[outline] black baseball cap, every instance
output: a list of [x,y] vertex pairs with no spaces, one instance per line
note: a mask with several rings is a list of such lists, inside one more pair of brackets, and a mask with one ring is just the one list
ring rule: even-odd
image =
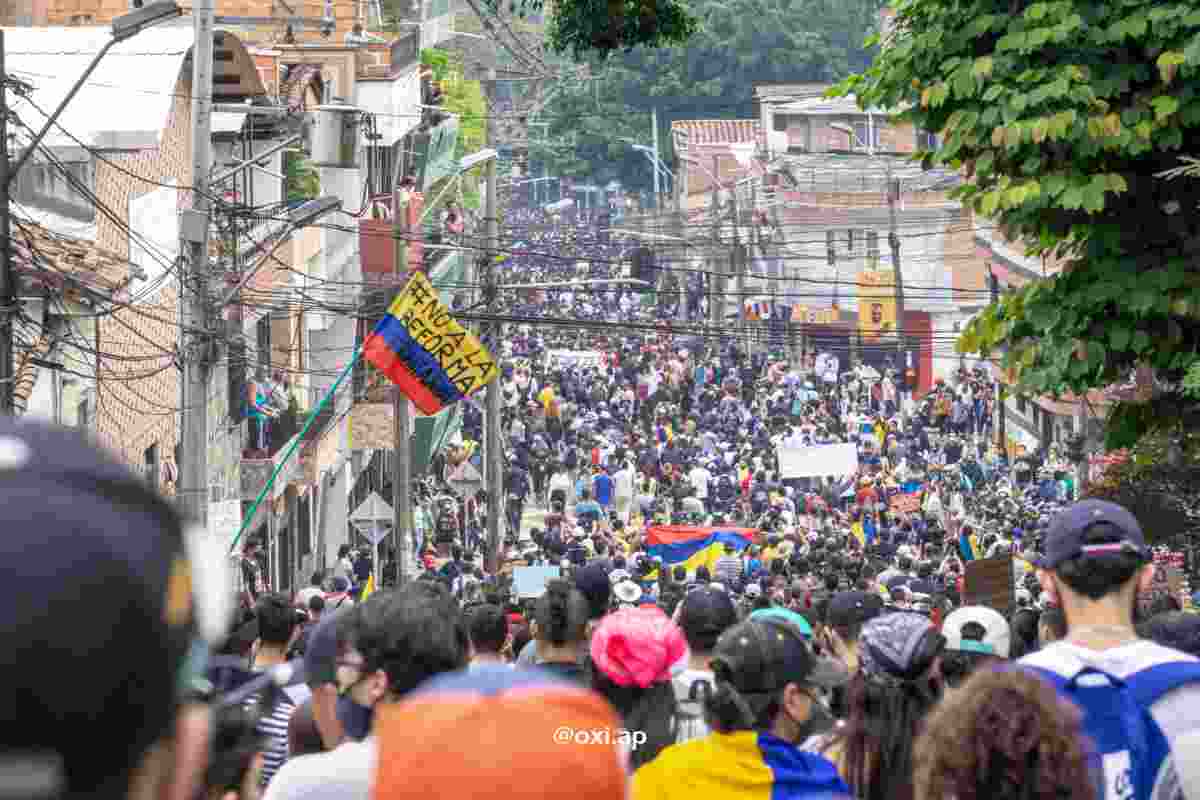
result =
[[728,593],[708,586],[703,586],[693,589],[684,596],[678,622],[688,641],[690,648],[709,651],[722,633],[736,623],[738,619],[737,611],[731,598]]
[[844,685],[848,677],[847,671],[829,659],[816,656],[797,627],[779,619],[766,618],[747,620],[725,631],[717,642],[711,664],[716,677],[729,683],[750,702],[757,714],[769,702],[773,694],[790,683],[794,683],[829,689]]
[[[1146,560],[1150,555],[1141,526],[1133,515],[1122,506],[1105,500],[1087,499],[1074,504],[1056,516],[1051,523],[1045,539],[1045,555],[1039,565],[1050,570],[1062,562],[1082,556],[1121,552],[1133,553]],[[1101,544],[1086,544],[1086,534],[1092,527],[1103,524],[1119,534],[1119,540]]]
[[830,600],[826,613],[826,621],[830,626],[845,628],[863,624],[883,612],[883,600],[877,593],[858,591],[850,591],[836,593]]
[[607,560],[595,560],[578,569],[574,575],[574,585],[586,599],[589,606],[589,617],[594,620],[603,617],[608,609],[611,593],[611,584],[609,576],[611,565]]

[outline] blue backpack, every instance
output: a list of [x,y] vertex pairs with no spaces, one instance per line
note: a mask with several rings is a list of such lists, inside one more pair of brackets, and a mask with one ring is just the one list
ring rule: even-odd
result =
[[1200,681],[1200,662],[1168,662],[1136,672],[1121,680],[1101,670],[1086,667],[1070,678],[1040,667],[1031,667],[1033,671],[1053,685],[1059,693],[1074,702],[1083,711],[1083,728],[1096,744],[1091,767],[1096,784],[1098,800],[1151,800],[1164,763],[1170,753],[1169,742],[1149,711],[1151,706],[1169,692],[1183,685]]

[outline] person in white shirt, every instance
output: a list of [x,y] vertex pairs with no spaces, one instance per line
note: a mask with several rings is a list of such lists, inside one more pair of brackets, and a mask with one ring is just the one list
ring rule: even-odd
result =
[[625,524],[629,525],[634,493],[634,470],[629,462],[625,462],[613,475],[613,490],[615,509],[619,519]]
[[696,498],[702,502],[707,509],[709,505],[708,500],[709,493],[708,489],[712,476],[711,472],[705,468],[703,464],[697,463],[688,474],[688,479],[695,491]]

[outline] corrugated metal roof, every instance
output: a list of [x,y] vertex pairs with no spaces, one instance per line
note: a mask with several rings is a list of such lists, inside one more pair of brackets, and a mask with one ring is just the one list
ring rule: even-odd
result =
[[814,97],[801,99],[788,103],[782,103],[773,106],[773,110],[778,113],[783,113],[816,116],[855,116],[868,114],[885,115],[888,111],[874,106],[868,110],[860,108],[854,95],[834,98]]
[[[111,48],[60,117],[60,126],[87,145],[101,147],[114,140],[132,147],[157,147],[168,118],[181,69],[195,38],[190,26],[163,25],[148,30]],[[97,27],[5,28],[7,70],[34,87],[31,100],[48,114],[57,107],[97,53],[111,37],[110,29]],[[11,105],[25,123],[38,129],[47,118],[29,103],[17,98]],[[46,136],[47,145],[72,145],[76,143],[56,126]]]
[[[91,147],[116,149],[141,149],[159,146],[195,35],[191,24],[162,23],[112,47],[65,110],[44,141],[47,146],[77,146],[72,136]],[[58,106],[98,52],[112,38],[108,27],[5,27],[6,67],[14,76],[34,86],[31,101],[48,115]],[[234,60],[214,63],[214,75],[243,74],[239,87],[246,94],[264,94],[261,80],[242,44],[229,33],[223,33],[225,40],[217,49],[236,51]],[[39,129],[47,117],[28,101],[13,97],[11,108],[26,124]]]
[[758,142],[761,127],[758,120],[750,119],[735,119],[725,120],[684,120],[673,122],[671,130],[677,151],[684,152],[690,147],[701,146],[715,146],[735,144],[754,144]]

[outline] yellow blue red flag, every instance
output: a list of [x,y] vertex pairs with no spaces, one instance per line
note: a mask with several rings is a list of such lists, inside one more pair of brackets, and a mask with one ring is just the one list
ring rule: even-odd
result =
[[424,274],[418,271],[413,273],[405,287],[396,297],[383,318],[363,343],[363,356],[390,378],[423,414],[432,415],[479,390],[499,374],[499,369],[494,359],[484,346],[455,320],[450,310],[442,304],[435,289]]

